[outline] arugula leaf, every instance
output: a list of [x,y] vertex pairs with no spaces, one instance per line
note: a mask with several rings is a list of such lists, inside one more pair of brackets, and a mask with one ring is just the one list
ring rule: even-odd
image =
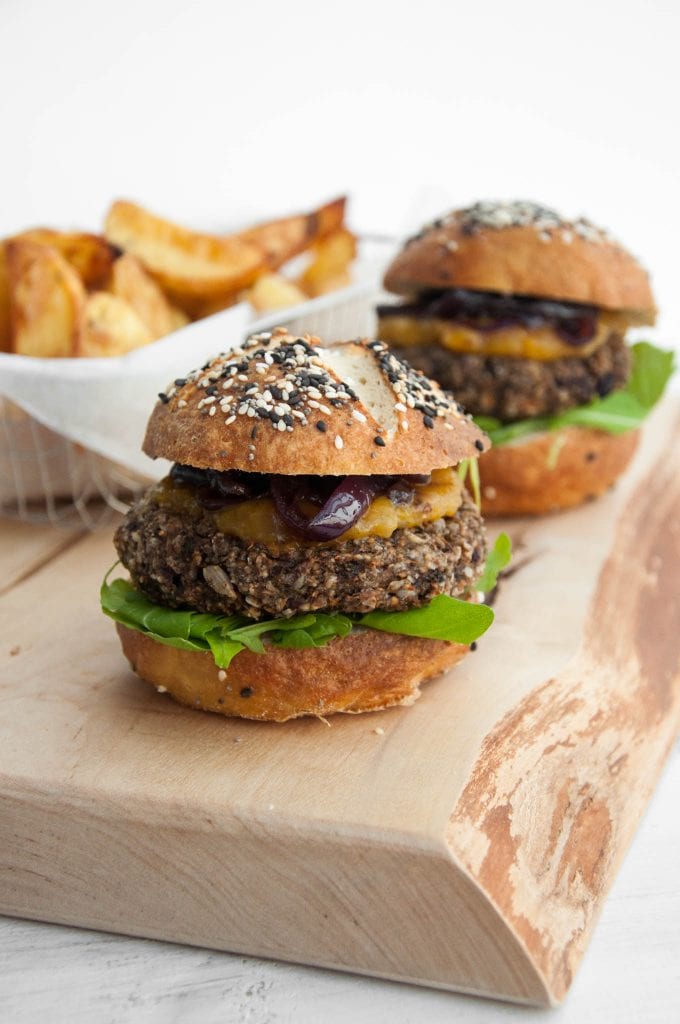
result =
[[311,613],[286,619],[250,620],[241,616],[222,616],[167,608],[149,601],[124,579],[108,582],[109,571],[101,587],[101,606],[105,614],[129,628],[137,630],[162,644],[189,651],[210,652],[219,667],[226,669],[237,654],[246,648],[256,653],[265,652],[264,639],[273,646],[294,649],[321,647],[336,637],[343,638],[356,626],[409,635],[448,640],[461,643],[470,643],[485,631],[493,619],[493,613],[489,607],[444,596],[437,597],[426,607],[406,612],[374,612],[367,615],[348,616],[340,613]]
[[462,484],[465,484],[468,476],[474,502],[477,508],[481,509],[481,493],[479,467],[477,458],[462,460],[458,465],[457,470],[458,476]]
[[426,606],[406,611],[396,612],[375,611],[361,616],[358,621],[361,625],[387,632],[448,641],[465,644],[473,642],[487,630],[494,618],[493,610],[486,605],[473,603],[444,595],[438,595]]
[[484,572],[475,585],[476,590],[483,593],[491,592],[496,586],[499,573],[510,563],[512,556],[512,543],[507,533],[501,532],[498,536],[493,547],[487,554]]
[[529,434],[553,430],[570,425],[584,426],[602,430],[612,434],[620,434],[637,428],[661,397],[674,370],[675,357],[673,352],[660,349],[647,342],[639,342],[632,346],[632,372],[629,381],[623,389],[579,407],[569,409],[554,416],[533,418],[506,424],[495,418],[483,416],[475,417],[475,423],[488,434],[494,445],[498,446]]

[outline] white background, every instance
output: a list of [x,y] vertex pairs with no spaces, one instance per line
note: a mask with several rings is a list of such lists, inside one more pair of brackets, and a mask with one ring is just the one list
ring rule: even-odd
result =
[[359,228],[398,233],[446,206],[484,197],[535,198],[571,214],[587,213],[617,234],[652,270],[662,314],[660,336],[680,336],[680,299],[676,285],[675,241],[680,230],[677,193],[680,176],[679,75],[680,5],[674,0],[572,0],[562,5],[539,0],[414,0],[325,2],[248,0],[116,0],[108,5],[75,0],[0,0],[0,86],[3,148],[0,232],[36,223],[99,225],[111,198],[128,196],[187,223],[217,228],[287,211],[348,190],[354,197],[353,220]]
[[[0,234],[37,223],[97,228],[112,198],[129,197],[190,225],[216,229],[303,208],[342,192],[353,195],[352,222],[361,230],[399,235],[447,207],[484,197],[535,198],[572,215],[583,213],[613,230],[651,269],[661,312],[658,336],[672,344],[680,335],[680,303],[675,254],[678,234],[680,5],[673,0],[644,2],[434,2],[244,2],[115,0],[107,6],[81,0],[0,0],[0,101],[2,112]],[[300,1021],[543,1020],[543,1015],[383,983],[120,939],[97,938],[69,930],[5,922],[0,928],[4,1019],[27,1021]],[[665,1023],[673,1020],[680,1000],[680,930],[677,811],[678,760],[676,756],[614,891],[570,1002],[553,1020]]]

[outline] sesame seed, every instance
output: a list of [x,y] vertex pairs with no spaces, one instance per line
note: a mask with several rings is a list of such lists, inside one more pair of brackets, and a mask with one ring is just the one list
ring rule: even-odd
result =
[[316,428],[321,432],[326,432],[327,428],[325,421],[321,420],[320,420],[316,422]]
[[401,412],[405,412],[407,411],[407,407],[401,402],[397,402],[394,407],[397,411]]
[[479,439],[475,439],[475,440],[474,444],[476,449],[481,452],[484,451],[484,446],[483,442]]
[[374,444],[380,447],[385,447],[386,443],[383,437],[382,437],[378,435],[374,437]]
[[365,423],[367,420],[366,416],[363,413],[356,409],[351,411],[353,418],[360,422]]
[[428,428],[432,429],[434,426],[434,421],[431,416],[425,415],[423,418],[424,425]]
[[163,404],[167,404],[170,400],[167,394],[163,392],[159,392],[161,393],[158,393],[158,397]]
[[216,406],[212,406],[209,410],[209,414],[210,416],[214,416],[216,414],[217,410]]
[[227,675],[226,671],[222,670],[221,669],[218,673],[218,680],[222,682],[226,681]]
[[341,436],[340,435],[336,435],[334,443],[335,443],[335,447],[339,450],[343,448],[344,446],[344,442]]
[[236,416],[232,414],[232,415],[228,417],[225,421],[225,425],[229,425],[235,421],[236,417]]

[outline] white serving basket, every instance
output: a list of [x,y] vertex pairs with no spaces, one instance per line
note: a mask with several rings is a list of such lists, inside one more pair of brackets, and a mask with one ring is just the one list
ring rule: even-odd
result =
[[[151,410],[154,395],[173,378],[215,354],[239,343],[246,334],[282,325],[297,333],[311,332],[328,341],[372,335],[375,325],[374,310],[378,264],[373,260],[363,267],[362,282],[291,308],[248,322],[244,313],[239,324],[228,311],[202,320],[132,355],[140,366],[140,374],[148,374],[155,348],[160,355],[156,377],[140,409],[135,410],[137,426],[128,439],[119,439],[115,449],[110,434],[98,443],[90,430],[83,431],[83,440],[79,440],[77,426],[62,434],[37,406],[0,396],[0,515],[28,522],[68,527],[82,526],[91,531],[112,522],[164,468],[140,457],[143,423]],[[130,372],[133,363],[128,356],[120,360],[45,360],[41,363],[100,363],[101,374],[114,381],[118,400],[124,410],[139,395],[131,395],[138,378]],[[78,386],[73,374],[58,378],[52,389]],[[119,379],[116,362],[128,373]],[[72,409],[78,402],[78,390],[73,390]],[[82,386],[91,388],[91,374]],[[170,359],[164,358],[168,349],[172,349]],[[63,369],[57,365],[55,375]],[[36,373],[44,368],[36,365]]]

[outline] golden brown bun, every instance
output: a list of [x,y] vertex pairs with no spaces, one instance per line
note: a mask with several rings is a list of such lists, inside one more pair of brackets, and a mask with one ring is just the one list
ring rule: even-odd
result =
[[323,647],[298,650],[270,648],[263,655],[244,650],[235,657],[226,672],[219,670],[210,654],[186,651],[163,645],[139,632],[116,624],[123,649],[133,669],[140,677],[187,706],[234,717],[281,722],[301,716],[325,717],[338,712],[357,713],[413,703],[420,695],[419,684],[439,674],[462,658],[469,650],[468,646],[368,630],[331,641]]
[[[380,342],[357,341],[321,347],[317,338],[300,339],[280,329],[247,341],[242,349],[219,357],[170,388],[151,414],[143,449],[149,455],[200,468],[227,469],[283,474],[421,474],[477,456],[490,445],[486,437],[439,386],[405,365]],[[270,390],[280,388],[282,380],[301,376],[310,382],[293,388],[291,402],[280,400]],[[267,357],[293,363],[264,362]],[[353,395],[340,382],[352,386]]]
[[[395,293],[409,295],[424,289],[458,288],[508,293],[588,304],[612,310],[627,311],[637,323],[654,323],[656,313],[655,303],[647,273],[634,257],[605,233],[584,220],[566,222],[555,213],[527,204],[489,204],[453,212],[422,231],[416,238],[409,241],[387,269],[384,280],[385,289]],[[495,220],[511,226],[490,226]]]
[[639,430],[616,435],[593,429],[569,426],[555,431],[536,434],[492,449],[481,458],[479,465],[481,482],[482,512],[486,517],[525,515],[539,515],[572,507],[599,496],[611,487],[631,461],[639,440]]

